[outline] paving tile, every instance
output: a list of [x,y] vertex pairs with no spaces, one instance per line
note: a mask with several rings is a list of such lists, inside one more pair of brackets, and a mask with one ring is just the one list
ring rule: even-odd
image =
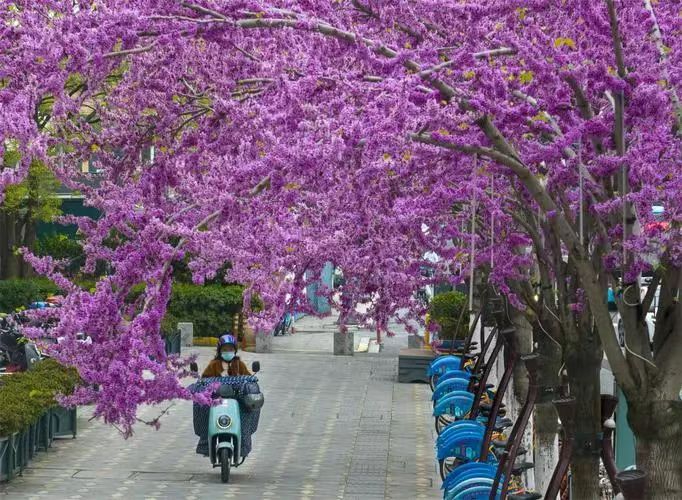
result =
[[[218,470],[212,469],[207,459],[193,453],[197,438],[192,432],[191,404],[181,401],[161,420],[162,426],[158,432],[140,425],[132,438],[125,440],[111,427],[89,420],[91,413],[86,407],[80,410],[78,439],[58,440],[50,452],[39,454],[21,478],[0,487],[0,497],[45,499],[92,498],[152,499],[199,498],[349,500],[441,498],[433,454],[434,437],[430,389],[426,386],[396,383],[398,348],[407,343],[405,335],[387,339],[385,348],[379,355],[331,356],[331,328],[323,334],[297,334],[291,337],[274,339],[275,345],[287,349],[298,346],[314,353],[276,352],[272,354],[242,354],[247,364],[256,359],[261,361],[264,370],[259,375],[266,399],[252,453],[241,467],[233,469],[230,485],[221,484]],[[151,419],[158,415],[159,408],[150,407],[141,409],[140,419]],[[211,355],[211,349],[196,348],[200,364],[205,365]]]

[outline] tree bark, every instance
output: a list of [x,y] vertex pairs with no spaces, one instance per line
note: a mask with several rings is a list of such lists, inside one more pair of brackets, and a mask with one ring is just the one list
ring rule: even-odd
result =
[[[35,250],[36,232],[36,221],[29,216],[26,216],[24,220],[23,233],[23,246],[31,250]],[[26,278],[33,277],[35,274],[31,265],[22,257],[20,257],[20,273],[22,278]]]
[[656,400],[655,396],[640,402],[629,401],[628,420],[636,436],[636,455],[637,467],[647,474],[647,498],[659,500],[670,500],[682,498],[682,400]]
[[0,279],[3,279],[5,274],[5,268],[7,261],[7,241],[8,237],[7,233],[8,231],[5,214],[3,211],[0,211]]
[[[516,421],[522,409],[527,396],[529,384],[527,371],[524,363],[520,362],[516,365],[514,372],[510,390],[505,394],[505,402],[507,405],[507,414],[512,420]],[[533,352],[533,332],[531,327],[524,314],[516,310],[510,308],[511,319],[516,329],[516,339],[518,351],[521,355]],[[528,460],[532,460],[532,446],[534,430],[534,423],[532,418],[531,418],[524,432],[521,444],[528,452]],[[535,484],[534,469],[530,469],[523,474],[522,479],[523,483],[529,488],[533,489]]]
[[9,213],[4,213],[5,223],[5,232],[6,238],[5,243],[5,260],[3,267],[2,279],[11,279],[19,277],[19,259],[14,253],[15,247],[17,243],[16,234],[16,215]]
[[601,432],[600,411],[600,373],[602,357],[602,352],[595,337],[588,334],[580,335],[580,342],[567,344],[565,355],[571,395],[576,398],[576,436],[575,447],[571,463],[572,485],[572,498],[584,500],[599,500],[600,496],[599,477],[600,449],[598,438]]
[[536,351],[543,357],[538,377],[543,387],[538,404],[536,404],[534,417],[535,429],[535,439],[533,460],[534,464],[535,484],[536,491],[544,494],[547,490],[559,457],[558,424],[558,416],[551,401],[557,397],[557,393],[548,392],[548,389],[558,388],[560,382],[559,371],[561,367],[562,351],[561,347],[547,335],[552,335],[553,340],[559,338],[560,333],[551,327],[555,324],[549,319],[542,324],[548,333],[544,333],[537,322],[534,326],[534,336]]
[[534,461],[535,490],[539,493],[544,494],[547,490],[559,456],[558,435],[558,417],[556,411],[551,403],[542,403],[536,405],[534,418],[535,426]]

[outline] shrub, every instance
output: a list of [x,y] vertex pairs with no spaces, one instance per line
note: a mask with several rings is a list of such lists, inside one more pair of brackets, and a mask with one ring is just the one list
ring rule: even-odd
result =
[[19,308],[28,306],[31,302],[43,301],[50,295],[58,293],[59,289],[55,284],[48,280],[43,278],[33,278],[29,279],[20,279],[4,280],[0,281],[0,312],[10,313]]
[[[465,338],[469,329],[469,315],[466,295],[460,292],[454,291],[450,291],[435,295],[430,304],[429,309],[429,313],[430,319],[438,323],[440,327],[440,335],[440,339]],[[458,329],[457,328],[458,322],[463,309],[464,313]]]
[[[243,295],[243,287],[239,285],[219,285],[215,284],[197,285],[182,283],[174,283],[168,308],[161,326],[162,332],[167,335],[172,333],[176,330],[178,322],[192,322],[194,326],[194,337],[216,337],[232,326],[233,316],[242,311]],[[144,291],[144,284],[135,287],[129,298],[132,302]],[[254,309],[259,306],[258,302],[254,301]]]
[[194,326],[194,335],[198,337],[214,337],[219,335],[232,325],[233,316],[241,311],[243,298],[243,287],[236,285],[225,286],[221,285],[207,285],[201,286],[178,283],[173,286],[168,312],[175,322],[174,326],[180,321],[192,322]]
[[66,269],[70,272],[75,272],[85,263],[85,255],[82,246],[78,241],[63,234],[55,234],[41,237],[37,242],[36,249],[37,254],[43,256],[49,255],[58,260],[67,260],[69,264]]
[[55,395],[67,395],[71,393],[79,382],[79,378],[75,370],[64,367],[53,360],[49,359],[38,362],[30,371],[5,376],[0,379],[0,436],[5,436],[21,431],[37,421],[48,409],[57,406]]

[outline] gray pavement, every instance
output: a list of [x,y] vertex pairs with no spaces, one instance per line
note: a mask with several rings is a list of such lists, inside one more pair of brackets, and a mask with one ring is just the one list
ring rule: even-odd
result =
[[[297,334],[274,339],[272,354],[242,353],[245,361],[261,360],[262,368],[259,378],[266,400],[252,452],[242,467],[233,470],[230,485],[221,485],[218,470],[211,470],[208,460],[193,453],[197,439],[192,430],[191,404],[179,400],[162,419],[162,427],[158,432],[140,423],[133,438],[124,441],[114,428],[89,420],[90,412],[86,407],[79,412],[79,433],[76,440],[58,440],[48,454],[40,454],[23,476],[6,485],[0,485],[0,497],[28,499],[80,499],[121,498],[130,499],[201,498],[278,499],[433,499],[441,497],[434,460],[434,434],[428,385],[397,384],[397,351],[408,342],[405,334],[387,340],[381,354],[357,354],[351,358],[332,356],[333,319],[321,320],[306,318],[297,322]],[[143,419],[155,418],[165,407],[145,407],[140,414]],[[196,348],[203,367],[211,356],[210,348]],[[358,331],[355,338],[370,336],[369,332]]]

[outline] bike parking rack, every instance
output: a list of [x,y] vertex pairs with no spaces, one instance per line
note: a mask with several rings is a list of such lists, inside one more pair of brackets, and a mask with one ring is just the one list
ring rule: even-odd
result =
[[503,454],[499,464],[491,492],[491,500],[496,500],[492,493],[495,492],[500,481],[502,482],[501,492],[500,500],[505,500],[507,493],[511,475],[520,447],[523,436],[539,394],[539,388],[538,373],[539,369],[540,355],[536,353],[533,353],[522,356],[521,358],[525,365],[528,374],[529,384],[526,400],[508,439],[510,446]]
[[[516,329],[510,322],[502,301],[497,301],[502,305],[491,312],[495,319],[493,330],[487,337],[482,333],[481,350],[471,371],[452,369],[441,374],[433,388],[434,415],[442,413],[452,415],[454,420],[441,430],[436,443],[437,455],[440,465],[445,499],[502,499],[515,497],[508,495],[511,475],[517,476],[532,463],[517,464],[516,460],[521,451],[521,443],[533,409],[540,395],[541,387],[538,378],[540,355],[536,353],[520,355],[515,337]],[[503,399],[519,360],[523,361],[528,373],[529,389],[523,407],[506,440],[501,444],[497,442],[495,451],[490,449],[494,432],[507,428],[512,423],[508,418],[501,419]],[[503,348],[505,357],[504,369],[491,403],[485,406],[485,417],[481,416],[483,398],[488,388],[487,382]],[[457,357],[462,353],[454,353],[452,362],[438,361],[438,365],[457,364]],[[464,410],[473,394],[473,403],[467,417]],[[522,494],[520,498],[540,498],[536,493]],[[473,329],[470,329],[466,342],[473,338]],[[446,464],[445,460],[454,460],[454,467]],[[458,367],[464,367],[463,361]]]
[[500,330],[499,334],[498,343],[501,339],[509,349],[509,361],[506,366],[503,376],[498,385],[496,394],[491,409],[486,427],[486,433],[481,447],[480,456],[480,461],[485,462],[488,454],[494,426],[502,404],[502,400],[509,384],[519,357],[514,336],[516,329],[511,327]]

